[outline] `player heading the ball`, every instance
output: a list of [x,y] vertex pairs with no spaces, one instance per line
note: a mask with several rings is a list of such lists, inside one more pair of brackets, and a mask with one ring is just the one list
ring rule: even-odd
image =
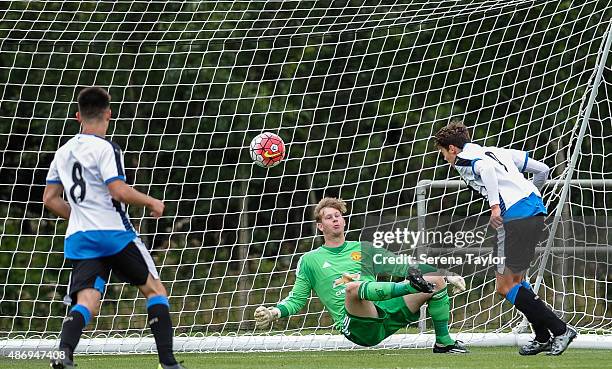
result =
[[[304,307],[313,290],[331,315],[335,326],[349,341],[361,346],[374,346],[400,329],[419,320],[420,305],[428,304],[427,310],[434,323],[436,342],[433,349],[434,353],[467,353],[461,343],[452,339],[448,332],[449,300],[445,278],[436,272],[436,268],[426,265],[392,264],[373,264],[373,255],[379,252],[395,255],[383,248],[376,248],[365,242],[349,241],[345,240],[345,221],[343,215],[346,211],[346,203],[340,199],[324,197],[315,208],[315,219],[318,230],[323,233],[325,244],[303,255],[298,261],[294,286],[289,295],[274,307],[259,306],[254,313],[257,328],[266,329],[277,319],[295,314]],[[376,274],[386,274],[407,278],[402,282],[376,282]],[[454,275],[448,280],[461,289],[465,289],[465,283],[460,276]]]
[[[561,355],[577,335],[576,331],[557,317],[533,291],[528,281],[525,280],[525,273],[534,257],[536,246],[544,233],[544,220],[547,210],[542,200],[540,192],[548,176],[549,168],[546,164],[530,158],[527,152],[495,147],[483,147],[471,142],[467,127],[461,121],[454,121],[438,131],[434,138],[434,143],[449,164],[457,170],[464,181],[474,190],[486,198],[491,209],[490,224],[497,232],[497,244],[493,255],[505,257],[503,264],[497,265],[496,276],[496,288],[498,293],[504,297],[526,316],[535,333],[535,339],[519,349],[519,354],[524,355],[533,355],[546,351],[551,355]],[[524,177],[523,172],[533,173],[533,182]]]
[[[152,258],[134,229],[128,217],[125,204],[148,207],[152,217],[159,218],[164,210],[163,202],[139,192],[127,184],[124,169],[124,159],[119,146],[105,138],[111,116],[110,95],[103,89],[96,87],[82,89],[78,96],[78,111],[75,116],[81,125],[81,132],[58,149],[51,164],[43,197],[44,205],[55,214],[68,220],[64,249],[65,258],[72,264],[68,297],[72,307],[62,326],[59,349],[65,353],[64,358],[52,360],[51,365],[53,369],[74,368],[73,354],[85,326],[99,311],[100,301],[111,271],[121,280],[137,287],[147,299],[148,321],[156,343],[160,363],[158,369],[183,369],[174,358],[172,344],[173,335],[167,293],[159,278]],[[68,203],[61,197],[64,190]]]

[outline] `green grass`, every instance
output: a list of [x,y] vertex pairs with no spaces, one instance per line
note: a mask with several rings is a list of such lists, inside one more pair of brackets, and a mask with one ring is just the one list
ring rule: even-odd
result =
[[[600,350],[570,349],[560,357],[548,357],[542,354],[531,357],[519,356],[515,347],[497,347],[493,348],[475,347],[469,355],[433,355],[430,350],[367,350],[328,352],[238,353],[182,354],[176,355],[188,369],[202,369],[206,368],[225,369],[262,369],[277,368],[300,369],[339,369],[382,368],[386,369],[431,368],[439,369],[450,368],[456,369],[521,368],[595,368],[609,367],[612,362],[612,350]],[[77,356],[78,369],[156,369],[157,361],[155,355],[130,355],[100,356]],[[23,369],[48,368],[48,362],[40,360],[10,360],[6,358],[0,358],[0,368],[18,368]]]

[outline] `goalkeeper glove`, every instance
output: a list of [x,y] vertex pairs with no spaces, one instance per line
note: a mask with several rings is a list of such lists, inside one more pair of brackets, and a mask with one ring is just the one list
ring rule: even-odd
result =
[[280,318],[281,313],[279,309],[275,307],[271,307],[267,308],[263,306],[259,306],[255,311],[254,316],[256,324],[255,325],[257,329],[265,329],[269,328],[272,323]]
[[466,284],[464,278],[457,274],[452,274],[454,275],[447,275],[445,278],[448,284],[453,285],[452,290],[453,294],[456,294],[462,292],[466,290]]

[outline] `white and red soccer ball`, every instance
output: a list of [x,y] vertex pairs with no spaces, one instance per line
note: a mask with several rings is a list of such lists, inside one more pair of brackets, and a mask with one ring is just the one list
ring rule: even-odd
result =
[[267,168],[273,167],[279,164],[285,157],[285,145],[282,139],[276,134],[269,132],[263,132],[257,136],[251,141],[250,148],[251,159],[258,165]]

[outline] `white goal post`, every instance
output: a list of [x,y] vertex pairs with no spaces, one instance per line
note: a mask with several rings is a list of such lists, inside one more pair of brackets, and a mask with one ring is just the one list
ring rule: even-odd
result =
[[[486,205],[466,190],[432,145],[432,135],[452,119],[465,120],[476,143],[523,150],[551,167],[550,179],[543,193],[549,211],[547,240],[540,246],[528,275],[540,296],[580,332],[576,347],[612,348],[611,210],[612,136],[612,7],[608,1],[505,0],[451,1],[365,0],[360,2],[298,1],[116,1],[10,1],[0,6],[0,332],[0,356],[13,349],[55,349],[67,307],[63,303],[71,268],[63,257],[63,236],[67,225],[44,209],[41,197],[53,153],[80,129],[74,119],[76,94],[85,86],[97,85],[110,90],[113,117],[107,137],[123,148],[127,181],[137,189],[163,200],[167,212],[157,221],[140,208],[129,208],[130,217],[152,254],[169,295],[177,351],[335,350],[357,348],[333,329],[333,322],[314,295],[297,315],[277,321],[268,332],[254,330],[253,312],[257,306],[276,304],[292,290],[298,258],[322,243],[313,221],[312,208],[322,196],[338,196],[348,201],[347,239],[360,240],[373,220],[401,220],[421,230],[427,222],[488,215]],[[468,290],[452,296],[451,334],[471,345],[519,345],[528,339],[522,315],[495,294],[493,269],[457,266],[452,269],[466,277]],[[86,328],[77,353],[150,352],[156,348],[147,325],[146,302],[131,285],[109,281],[99,314]],[[275,168],[261,169],[250,160],[249,141],[265,130],[279,135],[287,145],[287,157]],[[419,322],[382,342],[377,348],[430,347],[434,341],[433,331],[424,314]],[[488,247],[470,245],[465,248],[428,248],[430,253],[457,254],[472,250],[486,255]]]

